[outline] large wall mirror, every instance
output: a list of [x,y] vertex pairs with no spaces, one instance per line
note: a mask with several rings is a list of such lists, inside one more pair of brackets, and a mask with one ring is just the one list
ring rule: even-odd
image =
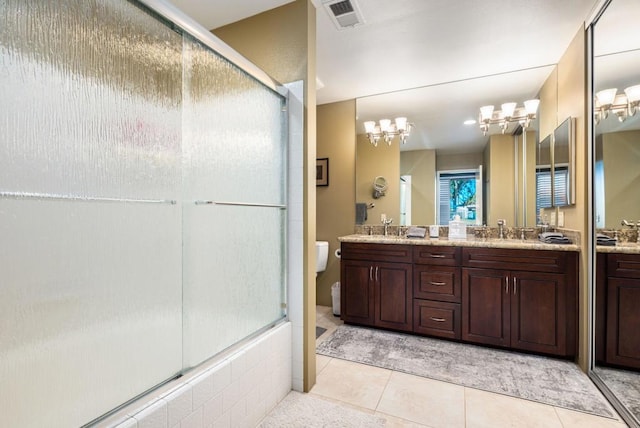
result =
[[[626,102],[635,99],[634,89],[624,90],[640,83],[640,32],[633,30],[640,21],[640,2],[636,0],[612,0],[593,26],[593,88],[595,96],[594,107],[594,193],[593,222],[596,234],[594,308],[594,346],[592,376],[631,426],[640,426],[640,246],[637,236],[640,217],[640,112]],[[634,226],[625,226],[625,222]]]
[[[502,103],[512,101],[521,106],[525,100],[535,98],[553,69],[552,65],[527,70],[371,96],[357,99],[356,202],[376,206],[369,209],[366,224],[380,224],[381,213],[394,220],[394,224],[411,224],[416,225],[447,224],[452,211],[447,211],[442,199],[447,185],[460,187],[459,198],[467,203],[465,209],[455,211],[469,224],[484,224],[495,226],[498,219],[507,219],[507,226],[536,226],[536,153],[538,138],[538,120],[533,120],[525,133],[512,123],[503,135],[498,127],[492,127],[485,136],[477,123],[465,124],[468,120],[477,120],[480,106],[492,104],[499,110]],[[405,145],[396,136],[389,145],[381,139],[374,148],[364,133],[364,122],[388,118],[392,120],[397,116],[407,117],[413,128]],[[373,179],[381,175],[387,178],[389,185],[385,196],[374,200],[371,196]],[[540,104],[538,113],[546,107]]]

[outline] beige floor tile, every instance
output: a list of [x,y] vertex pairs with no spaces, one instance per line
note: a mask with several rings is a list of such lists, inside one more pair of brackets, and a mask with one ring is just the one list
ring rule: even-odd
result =
[[556,408],[556,412],[560,419],[564,428],[622,428],[628,426],[623,422],[624,421],[600,417],[580,412],[573,411],[562,408]]
[[372,409],[362,407],[329,397],[318,395],[311,393],[312,396],[313,394],[316,398],[339,405],[344,408],[348,408],[360,411],[361,412],[373,415],[377,412]]
[[316,307],[316,312],[317,316],[323,316],[328,314],[331,313],[332,309],[331,307],[318,305]]
[[469,388],[465,388],[466,416],[466,428],[498,428],[502,427],[517,428],[563,428],[562,424],[555,411],[554,407],[535,402]]
[[[318,317],[316,320],[316,326],[324,328],[328,330],[333,331],[337,328],[337,325],[329,320],[325,317]],[[324,336],[327,336],[327,333],[325,333],[320,337]]]
[[316,317],[316,325],[326,328],[329,327],[335,328],[336,327],[343,324],[343,321],[338,317],[333,316],[335,315],[330,314],[329,315]]
[[327,315],[318,315],[316,318],[316,325],[320,327],[325,328],[327,331],[323,333],[320,337],[316,339],[316,346],[321,343],[328,338],[334,333],[338,326],[343,324],[342,320],[338,317],[334,317],[331,312]]
[[316,384],[312,389],[311,393],[341,401],[364,408],[375,410],[378,403],[391,374],[389,370],[364,365],[336,359],[332,359],[317,377]]
[[449,428],[464,427],[464,387],[452,384],[397,372],[393,372],[378,406],[377,411],[421,424],[436,428],[443,427]]
[[375,416],[381,417],[385,419],[385,428],[430,428],[430,427],[393,416],[380,412],[375,412]]
[[325,356],[317,354],[316,355],[316,375],[317,375],[322,372],[322,371],[331,360],[332,358]]

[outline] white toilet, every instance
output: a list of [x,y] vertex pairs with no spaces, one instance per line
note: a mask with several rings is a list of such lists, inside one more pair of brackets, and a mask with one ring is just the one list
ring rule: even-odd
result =
[[316,241],[316,277],[319,272],[325,271],[327,265],[329,245],[328,241]]

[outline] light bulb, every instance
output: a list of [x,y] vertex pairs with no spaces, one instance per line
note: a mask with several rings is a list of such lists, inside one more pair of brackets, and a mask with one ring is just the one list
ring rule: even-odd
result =
[[516,103],[514,102],[508,102],[510,103],[505,103],[501,105],[501,108],[505,118],[509,118],[513,116],[514,111],[516,107]]
[[597,92],[596,96],[599,102],[602,107],[606,107],[612,104],[615,98],[617,92],[617,88],[609,88],[611,89],[607,89]]
[[535,115],[537,111],[540,101],[539,99],[532,99],[524,102],[525,109],[528,115]]
[[374,133],[375,127],[375,122],[373,121],[366,121],[364,122],[365,132],[368,133]]
[[632,103],[640,101],[640,85],[635,85],[627,88],[624,91],[627,96],[629,102]]
[[490,120],[492,117],[494,106],[492,105],[486,105],[488,106],[484,106],[480,107],[480,119],[482,122]]

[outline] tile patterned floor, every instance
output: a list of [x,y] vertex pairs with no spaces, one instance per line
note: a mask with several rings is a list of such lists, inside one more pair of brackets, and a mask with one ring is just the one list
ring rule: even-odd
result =
[[[310,394],[341,405],[385,418],[388,427],[473,428],[525,427],[558,428],[621,428],[627,426],[623,421],[599,417],[524,400],[379,368],[317,355],[317,382]],[[332,315],[330,308],[317,307],[317,325],[328,329],[318,340],[322,341],[332,333],[342,321]]]

